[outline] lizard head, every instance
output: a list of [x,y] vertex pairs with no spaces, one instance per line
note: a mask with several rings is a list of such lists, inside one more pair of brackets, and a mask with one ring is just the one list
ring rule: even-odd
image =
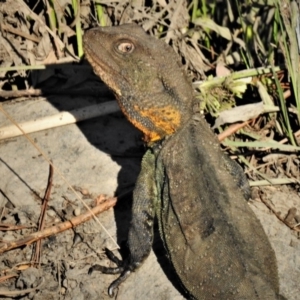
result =
[[135,24],[126,24],[121,26],[111,27],[99,27],[87,31],[84,36],[84,43],[85,53],[96,74],[102,79],[115,94],[122,111],[133,125],[142,131],[146,142],[152,143],[176,132],[190,117],[192,113],[193,89],[174,51],[164,42],[146,34],[142,28]]

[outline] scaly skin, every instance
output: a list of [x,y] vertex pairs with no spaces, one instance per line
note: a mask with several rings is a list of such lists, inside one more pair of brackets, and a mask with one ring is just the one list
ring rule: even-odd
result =
[[106,268],[96,265],[91,270],[99,270],[105,273],[121,273],[120,277],[112,283],[109,289],[109,295],[113,295],[115,290],[134,270],[140,266],[150,253],[153,239],[153,222],[156,214],[159,222],[160,233],[170,260],[179,279],[191,299],[239,299],[243,300],[264,299],[278,299],[279,287],[275,254],[260,223],[243,197],[248,195],[248,188],[241,169],[224,156],[215,137],[201,115],[193,110],[195,103],[192,86],[171,48],[161,41],[149,36],[138,25],[128,24],[116,27],[103,27],[90,30],[84,35],[84,42],[86,55],[95,72],[114,92],[122,110],[129,120],[144,133],[144,139],[148,146],[133,195],[133,214],[128,241],[130,255],[127,261],[121,263],[109,252],[109,256],[118,264],[118,268]]

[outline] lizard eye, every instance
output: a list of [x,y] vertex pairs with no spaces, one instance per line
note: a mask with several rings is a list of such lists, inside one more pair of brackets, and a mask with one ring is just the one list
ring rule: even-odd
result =
[[132,53],[135,48],[133,43],[127,42],[123,42],[119,44],[118,43],[117,49],[122,53]]

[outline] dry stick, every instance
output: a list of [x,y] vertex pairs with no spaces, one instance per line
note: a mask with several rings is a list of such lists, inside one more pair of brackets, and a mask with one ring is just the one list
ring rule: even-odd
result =
[[45,220],[45,213],[48,203],[51,192],[53,181],[53,173],[54,171],[52,166],[50,164],[49,167],[49,173],[48,182],[44,198],[43,199],[42,213],[39,222],[39,230],[43,229],[44,228]]
[[[50,164],[49,167],[49,171],[48,182],[44,197],[42,201],[41,213],[39,221],[39,224],[38,231],[40,231],[44,229],[45,221],[45,216],[49,199],[53,182],[53,168]],[[37,264],[35,265],[40,265],[41,253],[42,250],[41,245],[41,240],[38,240],[35,246],[34,252],[31,259],[32,265]]]
[[[114,101],[110,101],[99,104],[85,107],[73,110],[69,112],[62,112],[54,115],[36,119],[37,120],[25,122],[17,126],[14,121],[12,125],[0,128],[0,140],[13,137],[19,136],[25,133],[30,133],[39,131],[55,127],[71,124],[81,121],[108,114],[116,112],[120,110],[118,104]],[[0,110],[4,111],[3,107],[0,107]]]
[[78,216],[64,222],[58,224],[47,228],[41,231],[36,232],[29,235],[16,241],[9,241],[0,243],[0,254],[1,254],[9,250],[17,248],[24,245],[28,246],[34,242],[52,235],[62,232],[66,230],[74,227],[80,224],[89,220],[94,217],[97,221],[98,220],[95,216],[100,213],[109,209],[115,205],[117,201],[117,197],[113,197],[106,200],[102,203],[84,213]]
[[[23,134],[25,137],[32,145],[43,157],[53,168],[59,175],[67,185],[69,188],[74,194],[79,201],[92,213],[92,211],[81,197],[77,191],[76,193],[76,191],[65,177],[61,171],[55,166],[54,165],[50,159],[40,147],[33,141],[31,137],[24,132],[24,131],[10,115],[4,110],[2,105],[0,105],[0,110]],[[98,219],[94,216],[96,221],[102,228],[111,239],[118,249],[119,249],[119,247],[115,240],[112,237],[107,230]]]
[[39,43],[41,40],[41,38],[36,37],[21,31],[21,30],[16,29],[10,26],[4,24],[0,26],[2,27],[1,28],[6,31],[10,32],[23,37],[34,42]]
[[3,98],[16,98],[26,96],[40,96],[44,94],[44,92],[40,89],[34,89],[30,88],[32,89],[22,90],[15,90],[9,91],[1,90],[0,93],[0,97]]
[[24,229],[27,228],[25,229],[31,228],[36,226],[17,225],[9,224],[6,224],[0,223],[0,231],[11,231]]
[[[78,95],[87,96],[92,96],[99,95],[105,93],[104,89],[100,87],[96,87],[92,89],[88,87],[84,88],[86,87],[78,89],[74,88],[73,89],[69,88],[53,90],[54,89],[37,89],[31,88],[24,90],[0,90],[0,98],[8,99],[10,98],[31,97],[29,96],[55,95],[80,96]],[[8,71],[23,70],[27,71],[28,70],[42,70],[48,68],[49,65],[41,65],[31,66],[21,65],[23,66],[12,67],[0,68],[0,69]],[[72,61],[67,58],[68,59],[61,59],[55,63],[59,64],[68,63]],[[85,70],[84,66],[81,66],[80,70],[84,71]],[[15,100],[20,101],[20,98]],[[27,98],[23,100],[29,100]]]
[[[4,282],[9,279],[15,277],[19,276],[18,275],[17,273],[10,273],[12,274],[1,276],[0,279],[0,283]],[[1,296],[1,292],[0,294]]]
[[240,129],[244,127],[249,123],[252,121],[250,120],[249,120],[242,123],[238,123],[230,125],[226,130],[218,135],[218,139],[220,142],[224,140],[224,139],[238,131]]

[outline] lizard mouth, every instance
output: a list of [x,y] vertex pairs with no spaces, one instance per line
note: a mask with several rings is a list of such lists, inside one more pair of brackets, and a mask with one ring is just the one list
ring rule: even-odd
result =
[[117,84],[117,79],[120,74],[115,71],[114,70],[114,69],[104,62],[104,60],[98,58],[98,54],[95,53],[93,49],[89,46],[87,42],[85,42],[84,51],[85,49],[85,55],[88,61],[92,67],[94,71],[94,73],[100,77],[105,84],[107,84],[110,89],[116,94],[120,96],[121,96],[121,91]]

